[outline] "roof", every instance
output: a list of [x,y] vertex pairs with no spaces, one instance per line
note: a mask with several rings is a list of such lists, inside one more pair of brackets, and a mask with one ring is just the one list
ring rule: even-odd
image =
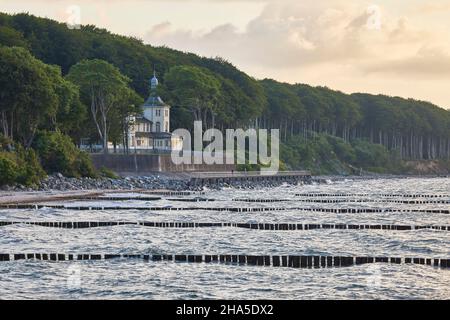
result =
[[142,137],[153,138],[152,133],[150,132],[137,132],[136,131],[135,136],[139,138]]
[[165,103],[159,96],[150,96],[147,100],[144,105],[144,107],[169,107],[170,109],[170,106]]
[[152,124],[153,122],[150,120],[142,116],[136,116],[135,124],[136,123],[148,123]]
[[172,133],[164,132],[153,132],[152,135],[153,138],[158,139],[167,139],[172,138]]

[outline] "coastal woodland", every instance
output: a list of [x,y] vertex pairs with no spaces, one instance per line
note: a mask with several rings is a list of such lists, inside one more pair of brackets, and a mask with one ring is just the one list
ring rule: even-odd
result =
[[17,183],[25,185],[34,185],[47,174],[57,172],[70,177],[88,176],[95,177],[104,173],[95,171],[88,156],[77,147],[83,139],[105,144],[108,140],[118,145],[123,142],[128,116],[136,113],[149,92],[149,79],[156,68],[160,82],[160,94],[172,107],[172,128],[193,128],[193,120],[203,120],[204,129],[251,128],[280,129],[282,169],[308,169],[316,173],[350,174],[366,172],[393,173],[409,173],[411,163],[437,162],[448,169],[450,158],[450,111],[425,101],[359,93],[350,95],[324,87],[313,87],[306,84],[288,84],[269,79],[258,80],[237,69],[232,63],[219,57],[207,58],[193,54],[145,44],[139,39],[117,35],[91,25],[72,30],[64,24],[26,14],[10,15],[0,13],[0,185]]

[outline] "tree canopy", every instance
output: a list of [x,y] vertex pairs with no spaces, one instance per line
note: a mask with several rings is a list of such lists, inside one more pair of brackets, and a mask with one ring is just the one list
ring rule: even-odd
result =
[[118,68],[103,60],[95,59],[93,60],[82,60],[71,68],[67,78],[79,87],[81,99],[89,108],[99,136],[103,142],[104,152],[108,151],[107,145],[109,140],[108,137],[111,130],[111,123],[113,123],[114,115],[121,115],[124,117],[128,116],[133,110],[131,108],[133,101],[137,101],[136,94],[128,86],[130,79],[120,73]]
[[350,95],[324,87],[313,87],[309,85],[281,83],[271,79],[257,80],[246,74],[222,58],[208,58],[163,47],[152,47],[135,38],[116,35],[94,26],[83,26],[78,30],[71,30],[64,24],[26,14],[9,15],[0,13],[0,115],[2,134],[29,146],[39,130],[56,130],[70,136],[75,143],[86,137],[97,140],[120,142],[127,126],[126,116],[135,112],[149,93],[148,80],[156,67],[161,84],[159,88],[162,98],[173,107],[171,115],[172,127],[192,128],[193,119],[203,120],[205,127],[230,128],[246,128],[251,127],[280,129],[282,142],[290,148],[297,144],[305,158],[314,154],[307,146],[313,141],[318,145],[327,146],[323,137],[333,137],[333,149],[358,166],[357,157],[384,152],[394,153],[403,159],[450,159],[450,112],[428,102],[389,96],[358,93]]

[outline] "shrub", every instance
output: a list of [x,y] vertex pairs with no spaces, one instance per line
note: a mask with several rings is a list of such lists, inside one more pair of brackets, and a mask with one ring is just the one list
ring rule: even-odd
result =
[[0,155],[0,185],[10,185],[15,183],[18,175],[18,168],[16,162],[12,159],[14,159],[14,157],[11,153],[1,152]]
[[7,139],[4,135],[0,134],[0,151],[10,151],[10,150],[14,144],[12,140],[8,138]]
[[38,157],[36,153],[33,149],[24,150],[20,145],[17,149],[18,160],[20,164],[19,169],[19,173],[17,178],[17,182],[24,185],[29,186],[35,185],[39,184],[41,180],[46,176],[46,172],[44,170],[41,165]]
[[99,171],[100,176],[103,177],[113,179],[118,179],[119,177],[111,170],[105,167],[101,167]]
[[376,171],[379,172],[379,167],[388,167],[390,160],[390,154],[388,150],[384,146],[377,144],[373,144],[367,141],[363,140],[355,140],[352,144],[354,148],[356,155],[356,160],[355,164],[361,167],[366,168],[372,167],[377,168]]
[[85,177],[89,177],[94,178],[98,176],[98,175],[90,157],[89,156],[86,152],[79,151],[78,156],[76,160],[76,164],[75,165],[80,176]]
[[333,147],[335,153],[338,158],[344,161],[349,163],[353,163],[355,162],[357,157],[355,151],[350,143],[347,142],[340,138],[329,136],[328,135],[328,140],[329,142]]
[[49,173],[60,173],[68,177],[78,177],[82,176],[87,177],[96,177],[96,173],[93,165],[89,157],[86,153],[80,151],[74,144],[69,137],[59,132],[51,132],[41,131],[36,138],[33,147],[38,152],[43,168]]
[[45,177],[45,172],[42,168],[35,152],[31,149],[27,150],[23,149],[19,144],[14,147],[18,150],[14,152],[0,152],[0,185],[7,185],[20,184],[28,186],[32,186],[38,184],[41,179]]

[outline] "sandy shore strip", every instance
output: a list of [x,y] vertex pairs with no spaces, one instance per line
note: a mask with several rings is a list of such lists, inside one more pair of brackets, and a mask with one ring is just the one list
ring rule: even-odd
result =
[[82,198],[87,196],[92,197],[100,196],[108,191],[101,190],[82,190],[80,191],[43,191],[21,192],[10,192],[6,191],[0,192],[0,204],[20,204],[41,202],[48,201],[68,200],[73,199],[77,199]]
[[66,200],[81,200],[84,198],[94,198],[99,197],[99,201],[101,196],[119,194],[139,193],[143,195],[180,195],[203,194],[203,192],[181,191],[177,191],[166,189],[146,190],[148,189],[136,189],[132,190],[128,189],[120,190],[100,189],[98,190],[80,190],[60,191],[56,190],[52,191],[33,191],[29,192],[23,191],[0,191],[0,205],[17,204],[25,204],[47,202]]

